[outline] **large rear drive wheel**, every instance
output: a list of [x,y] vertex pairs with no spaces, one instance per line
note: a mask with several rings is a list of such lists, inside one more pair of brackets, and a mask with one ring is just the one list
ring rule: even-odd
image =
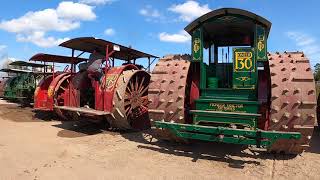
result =
[[313,132],[314,126],[316,122],[316,99],[315,84],[311,68],[310,67],[309,61],[302,52],[286,52],[282,54],[277,53],[275,54],[269,54],[269,62],[271,81],[271,102],[270,106],[271,110],[270,121],[268,130],[273,131],[298,132],[302,133],[302,138],[298,140],[279,140],[275,142],[269,150],[269,151],[274,152],[292,154],[298,154],[303,152],[309,145]]
[[[188,116],[188,112],[193,105],[193,98],[197,98],[199,94],[198,89],[197,82],[193,82],[190,76],[191,74],[195,77],[197,77],[196,73],[192,74],[192,68],[189,55],[171,55],[163,58],[159,60],[154,69],[152,73],[149,88],[148,94],[149,102],[149,115],[151,123],[154,121],[165,121],[179,123],[191,123],[188,121],[192,118]],[[163,139],[180,141],[182,140],[178,138],[168,130],[162,129],[157,129],[156,131],[158,136]]]

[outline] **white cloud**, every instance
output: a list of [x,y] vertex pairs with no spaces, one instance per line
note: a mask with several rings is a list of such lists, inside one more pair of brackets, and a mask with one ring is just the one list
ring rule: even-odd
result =
[[110,4],[116,0],[80,0],[79,2],[81,3],[93,5],[99,5]]
[[168,8],[168,10],[176,13],[180,14],[179,19],[183,21],[190,22],[196,18],[201,16],[211,11],[211,10],[208,5],[209,4],[200,5],[198,2],[191,0],[188,1],[182,4],[175,4]]
[[85,4],[71,2],[69,1],[65,2],[61,2],[58,6],[57,10],[56,10],[59,17],[67,19],[76,20],[83,20],[85,21],[94,20],[96,17],[95,13],[91,10],[93,10],[93,7]]
[[22,42],[31,42],[38,46],[43,47],[51,47],[56,46],[60,44],[65,41],[69,40],[69,38],[59,38],[57,39],[53,37],[49,36],[50,37],[45,37],[45,33],[41,31],[35,31],[30,34],[26,35],[18,34],[17,37],[17,41]]
[[155,9],[151,6],[149,5],[144,8],[140,9],[139,14],[140,14],[147,17],[155,18],[159,18],[161,16],[160,12],[156,9]]
[[59,17],[56,10],[52,9],[45,9],[45,10],[34,12],[29,12],[19,18],[6,21],[2,21],[0,24],[0,28],[9,32],[18,33],[37,31],[47,31],[51,30],[60,31],[68,31],[79,27],[80,26],[79,22],[72,21],[60,18]]
[[66,32],[80,27],[81,21],[90,21],[95,19],[97,17],[93,11],[93,7],[88,5],[79,3],[75,3],[68,1],[62,1],[56,9],[46,9],[38,11],[33,12],[33,11],[28,12],[24,15],[15,19],[7,20],[2,20],[0,24],[0,29],[13,33],[16,33],[18,41],[23,42],[31,42],[41,47],[50,47],[55,46],[59,42],[65,38],[60,39],[60,38],[57,39],[53,37],[45,37],[46,33],[50,31]]
[[159,36],[160,41],[168,42],[179,43],[184,43],[190,41],[191,39],[190,35],[184,31],[180,31],[180,32],[175,34],[171,34],[164,32],[160,33]]
[[110,36],[114,35],[115,34],[115,30],[111,28],[107,28],[104,32],[105,35]]
[[288,31],[290,32],[286,32],[287,37],[295,41],[296,45],[297,46],[306,54],[310,57],[311,61],[313,62],[312,60],[318,61],[318,60],[320,57],[320,46],[318,41],[317,40],[317,39],[310,35],[302,32],[296,31]]

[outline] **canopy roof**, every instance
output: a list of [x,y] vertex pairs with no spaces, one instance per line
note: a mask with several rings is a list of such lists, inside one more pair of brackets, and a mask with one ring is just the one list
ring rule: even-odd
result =
[[25,70],[10,68],[2,68],[4,69],[0,69],[1,72],[12,73],[32,73],[32,71],[30,70]]
[[40,74],[51,74],[51,72],[44,72],[38,71],[26,70],[11,68],[2,68],[4,69],[0,69],[1,72],[12,73],[25,73]]
[[234,46],[241,45],[250,45],[253,41],[255,26],[257,24],[261,25],[265,28],[267,36],[268,36],[271,26],[271,22],[264,18],[251,12],[245,10],[233,8],[222,8],[210,12],[198,18],[185,27],[185,31],[186,31],[191,35],[196,28],[203,27],[203,38],[206,45],[213,43],[219,46],[230,45],[230,44]]
[[47,62],[64,63],[72,63],[77,64],[81,62],[87,61],[88,59],[83,58],[71,57],[56,55],[40,53],[33,56],[28,60],[31,61],[40,61]]
[[38,64],[36,63],[32,63],[24,61],[15,61],[9,64],[10,65],[17,66],[21,66],[36,67],[44,67],[49,65]]
[[108,45],[108,50],[110,53],[113,49],[114,44],[115,45],[120,47],[120,51],[115,51],[111,57],[115,57],[113,58],[127,61],[140,58],[149,58],[147,57],[153,58],[157,58],[159,57],[149,54],[121,45],[108,41],[102,39],[98,39],[93,37],[79,37],[81,38],[76,38],[66,41],[59,45],[60,46],[72,49],[91,53],[95,50],[96,50],[103,55],[105,55],[106,48]]

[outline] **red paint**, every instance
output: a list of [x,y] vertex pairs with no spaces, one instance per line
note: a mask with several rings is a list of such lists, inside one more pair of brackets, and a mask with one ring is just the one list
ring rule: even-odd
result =
[[37,94],[35,95],[34,100],[34,109],[38,110],[49,111],[53,111],[54,102],[53,95],[53,93],[52,96],[49,96],[48,91],[50,89],[52,89],[52,93],[56,92],[55,91],[56,87],[60,85],[62,83],[61,80],[65,79],[65,77],[70,73],[55,73],[55,75],[57,75],[54,79],[53,76],[49,76],[41,81],[38,86]]
[[[98,100],[98,103],[96,100],[96,105],[101,105],[102,103],[100,102],[99,101],[103,101],[103,107],[102,109],[101,106],[98,106],[99,109],[97,110],[101,110],[103,109],[105,111],[111,112],[113,108],[113,98],[115,91],[116,87],[115,86],[118,80],[118,79],[123,71],[133,69],[137,70],[138,69],[135,65],[131,64],[128,64],[128,65],[117,67],[111,68],[103,78],[103,82],[100,86],[98,90],[104,92],[96,93],[96,95],[101,95],[95,99]],[[114,77],[114,79],[113,83],[107,84],[106,83],[106,79],[108,79],[108,77]]]
[[39,84],[36,89],[35,93],[36,93],[34,97],[34,109],[38,110],[42,110],[47,111],[53,110],[52,107],[53,102],[51,102],[52,98],[48,98],[48,90],[49,86],[53,79],[53,77],[52,75],[43,79]]

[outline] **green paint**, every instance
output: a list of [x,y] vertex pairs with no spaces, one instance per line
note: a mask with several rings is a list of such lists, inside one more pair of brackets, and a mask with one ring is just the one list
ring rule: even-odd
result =
[[24,74],[19,74],[15,77],[12,78],[8,80],[4,89],[4,98],[13,100],[20,99],[27,99],[24,101],[32,101],[33,99],[34,92],[37,84],[37,80],[39,81],[40,77],[41,79],[43,77],[32,73],[22,73]]
[[256,89],[257,79],[256,62],[254,54],[254,48],[233,48],[233,55],[234,59],[233,66],[233,88],[236,89]]
[[259,25],[256,25],[255,37],[256,57],[257,61],[267,61],[267,46],[266,35],[265,28]]
[[193,61],[202,62],[203,60],[203,44],[202,33],[202,29],[200,28],[198,29],[197,29],[193,32],[192,41],[192,59]]
[[267,131],[257,130],[235,129],[223,127],[219,127],[195,125],[171,123],[167,122],[156,121],[155,125],[159,128],[169,129],[173,133],[179,137],[187,139],[196,139],[200,140],[220,142],[237,144],[252,145],[256,145],[259,147],[264,147],[266,148],[272,145],[276,140],[283,139],[301,139],[301,133],[289,132],[281,132]]
[[[181,124],[158,121],[162,119],[155,119],[155,125],[159,128],[169,129],[174,134],[179,137],[187,139],[196,139],[208,141],[215,141],[228,143],[254,145],[268,147],[278,139],[300,139],[302,134],[293,132],[263,131],[257,128],[258,120],[261,115],[257,113],[260,105],[257,99],[257,86],[258,82],[257,61],[267,61],[267,33],[268,29],[258,24],[254,19],[241,15],[226,14],[218,17],[212,18],[204,22],[199,22],[199,24],[192,33],[192,63],[199,63],[200,67],[200,72],[193,72],[200,74],[200,96],[195,102],[195,109],[189,110],[187,116],[192,116],[192,124]],[[217,63],[205,64],[203,58],[203,52],[205,41],[207,46],[211,46],[218,47],[226,45],[232,46],[247,45],[251,45],[251,47],[241,47],[233,48],[233,63],[220,63],[222,59]],[[250,35],[245,37],[240,33],[230,34],[226,33],[226,37],[221,37],[222,27],[226,30],[234,24],[243,26],[245,31],[250,31]],[[212,31],[208,30],[211,26],[202,27],[205,24],[217,24],[220,32]],[[166,122],[172,119],[165,119]],[[233,39],[226,40],[228,37]],[[225,24],[229,25],[224,27]]]

